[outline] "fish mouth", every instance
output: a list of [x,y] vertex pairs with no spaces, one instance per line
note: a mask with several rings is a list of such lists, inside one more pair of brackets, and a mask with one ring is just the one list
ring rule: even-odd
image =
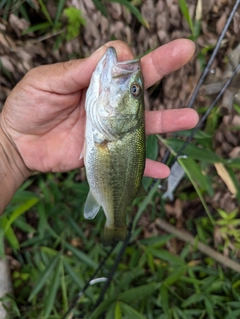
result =
[[140,62],[137,58],[136,60],[133,60],[121,62],[116,63],[112,68],[112,78],[124,77],[135,73],[140,71]]
[[116,51],[114,47],[109,47],[106,52],[104,56],[103,65],[102,64],[103,69],[112,69],[113,66],[117,64],[117,55]]
[[104,55],[99,62],[96,69],[97,73],[99,74],[101,79],[101,83],[110,83],[112,75],[111,76],[111,71],[113,67],[117,64],[117,55],[116,51],[114,47],[109,47]]
[[102,84],[105,83],[110,83],[111,80],[117,78],[121,77],[125,77],[134,73],[138,72],[140,69],[140,62],[138,59],[129,61],[119,62],[117,60],[117,55],[116,51],[114,47],[109,47],[106,52],[99,64],[98,66],[99,68],[99,74],[101,74],[101,80]]

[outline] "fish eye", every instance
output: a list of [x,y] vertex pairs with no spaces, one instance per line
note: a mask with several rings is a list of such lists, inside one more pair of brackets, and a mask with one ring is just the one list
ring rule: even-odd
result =
[[140,85],[136,83],[133,83],[131,86],[130,90],[131,94],[135,97],[139,97],[142,91],[142,89]]

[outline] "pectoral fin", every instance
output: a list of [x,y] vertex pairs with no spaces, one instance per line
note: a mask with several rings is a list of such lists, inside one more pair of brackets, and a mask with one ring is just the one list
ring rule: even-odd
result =
[[94,219],[98,212],[101,206],[98,203],[92,194],[91,191],[89,191],[88,196],[85,203],[84,208],[84,217],[87,219]]

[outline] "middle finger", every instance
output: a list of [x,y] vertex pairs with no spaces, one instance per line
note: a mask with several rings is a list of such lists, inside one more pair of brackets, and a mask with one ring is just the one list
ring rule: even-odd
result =
[[196,126],[199,118],[197,112],[192,109],[185,108],[181,109],[166,110],[154,111],[145,111],[146,135],[154,134],[158,134],[162,133],[173,132],[183,130],[190,129]]

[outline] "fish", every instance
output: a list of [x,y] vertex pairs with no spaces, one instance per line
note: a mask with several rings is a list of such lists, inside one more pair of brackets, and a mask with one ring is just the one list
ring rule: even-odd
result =
[[126,217],[128,208],[137,196],[145,194],[142,184],[142,177],[144,172],[146,147],[145,134],[144,101],[144,82],[139,59],[122,62],[118,62],[117,54],[115,48],[110,46],[98,63],[92,75],[89,87],[86,93],[86,100],[85,104],[86,116],[85,142],[83,153],[86,174],[89,185],[89,192],[84,207],[84,218],[93,220],[102,206],[106,219],[105,227],[103,233],[103,245],[108,246],[124,240],[127,234]]

